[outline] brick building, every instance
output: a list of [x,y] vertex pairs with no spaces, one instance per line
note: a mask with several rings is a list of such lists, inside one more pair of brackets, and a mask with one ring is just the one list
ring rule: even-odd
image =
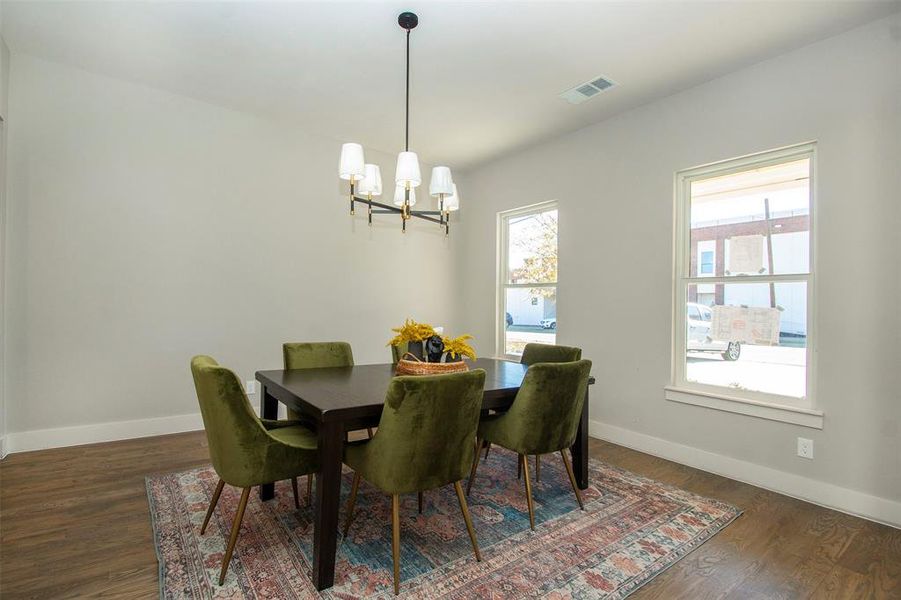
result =
[[[723,277],[732,274],[728,272],[730,240],[737,237],[759,235],[762,249],[764,269],[768,263],[768,254],[766,245],[767,223],[761,214],[759,218],[730,221],[724,220],[693,224],[691,231],[690,254],[690,273],[695,277]],[[805,271],[808,265],[810,216],[806,209],[773,214],[769,221],[771,230],[774,259],[774,274]],[[768,284],[733,284],[713,283],[689,286],[688,301],[706,305],[733,305],[770,306]],[[776,304],[783,309],[781,328],[784,333],[795,335],[806,335],[806,290],[800,283],[776,283]]]

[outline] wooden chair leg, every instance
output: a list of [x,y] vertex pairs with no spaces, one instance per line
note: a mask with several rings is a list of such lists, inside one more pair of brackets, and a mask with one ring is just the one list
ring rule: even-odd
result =
[[368,436],[371,440],[373,437],[373,431],[371,427],[367,427]]
[[521,479],[522,477],[522,462],[518,460],[517,461],[517,479]]
[[536,483],[541,481],[540,480],[541,458],[542,457],[538,454],[535,455],[536,471]]
[[488,456],[491,446],[491,442],[487,442],[486,445],[484,459],[487,460]]
[[204,534],[210,520],[212,514],[217,504],[224,486],[225,482],[220,478],[211,500],[206,514],[200,531],[201,535]]
[[348,533],[354,510],[356,498],[360,481],[360,474],[356,471],[354,474],[350,495],[348,499],[347,512],[343,534],[345,538]]
[[418,513],[421,514],[423,513],[423,492],[419,491],[421,492],[418,492]]
[[229,541],[223,561],[219,579],[219,586],[223,585],[226,573],[233,554],[239,533],[241,524],[248,501],[251,489],[251,487],[247,487],[243,489],[240,501],[233,522]]
[[560,453],[567,471],[574,492],[581,510],[585,510],[581,496],[574,474],[571,464],[565,450],[561,450]]
[[399,496],[395,493],[392,497],[392,543],[393,571],[394,591],[395,595],[399,594],[400,548],[400,534],[399,511]]
[[461,509],[477,562],[481,562],[481,557],[475,532],[472,523],[468,508],[462,488],[461,483],[458,481],[453,483],[457,494]]
[[313,478],[315,474],[311,473],[307,475],[307,486],[306,497],[307,505],[311,507],[312,500]]
[[466,494],[469,495],[476,475],[478,465],[480,458],[480,452],[482,441],[482,439],[477,438],[476,445],[476,449],[469,479],[467,485]]
[[529,467],[526,455],[520,454],[519,458],[522,468],[525,484],[527,504],[529,515],[530,527],[533,532],[535,528],[534,521],[534,513],[529,472]]
[[291,479],[293,496],[294,500],[295,508],[299,510],[300,508],[298,488],[298,484],[297,477],[294,477]]

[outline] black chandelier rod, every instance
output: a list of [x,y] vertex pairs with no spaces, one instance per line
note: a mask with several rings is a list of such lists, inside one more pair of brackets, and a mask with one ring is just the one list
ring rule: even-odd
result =
[[406,32],[406,100],[405,129],[405,151],[409,151],[410,97],[410,33],[418,24],[418,16],[411,12],[403,12],[398,17],[398,23]]
[[406,107],[405,130],[405,151],[409,151],[409,133],[410,111],[410,36],[411,30],[406,28]]

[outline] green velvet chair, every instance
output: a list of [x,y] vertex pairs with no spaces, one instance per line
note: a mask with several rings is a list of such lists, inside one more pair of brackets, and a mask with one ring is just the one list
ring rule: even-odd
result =
[[[535,363],[528,368],[522,384],[513,403],[507,412],[483,418],[479,426],[476,447],[480,447],[481,441],[487,441],[518,453],[521,470],[524,477],[530,525],[534,531],[534,516],[527,456],[559,452],[563,461],[580,508],[584,508],[566,450],[572,446],[575,440],[588,385],[591,363],[588,359],[573,362],[551,363]],[[470,492],[476,476],[479,459],[475,456],[466,493]]]
[[210,356],[195,356],[191,362],[191,368],[208,442],[211,460],[219,479],[201,528],[202,535],[205,531],[225,484],[242,488],[242,494],[232,525],[229,540],[222,564],[219,581],[222,586],[234,550],[252,487],[281,480],[290,479],[293,485],[295,506],[299,508],[296,476],[318,471],[318,442],[316,434],[296,421],[275,421],[258,418],[250,405],[240,381],[232,371],[221,366]]
[[[283,343],[283,361],[285,370],[339,367],[346,367],[355,365],[351,345],[345,342],[296,342],[296,343]],[[301,420],[302,416],[289,408],[287,412],[289,419]]]
[[[520,360],[521,364],[530,365],[541,362],[555,363],[558,362],[570,362],[577,361],[581,359],[582,352],[581,348],[558,345],[535,343],[527,343]],[[536,455],[535,459],[536,481],[540,481],[540,477],[541,455]],[[521,478],[522,464],[518,462],[518,478]],[[490,448],[490,444],[486,444],[485,458],[487,458]]]
[[[551,363],[562,362],[571,362],[580,360],[582,356],[582,352],[581,348],[557,345],[534,343],[530,343],[525,345],[521,360],[521,364],[530,365],[541,362],[547,362]],[[535,461],[536,481],[540,481],[541,454],[536,454]],[[521,477],[521,464],[518,468],[518,477]]]
[[[338,367],[354,366],[354,360],[351,345],[345,342],[297,342],[297,343],[283,343],[284,370]],[[311,474],[307,479],[307,503],[311,501],[313,477]],[[288,419],[302,421],[303,417],[291,409],[287,409]],[[372,438],[372,429],[368,428],[369,437]]]
[[524,348],[520,363],[530,365],[541,362],[543,363],[570,362],[577,361],[581,359],[582,352],[581,348],[556,345],[533,343],[528,343]]
[[378,429],[372,439],[350,444],[345,449],[344,461],[354,472],[344,529],[345,537],[349,530],[360,480],[364,479],[392,497],[392,548],[394,571],[394,593],[399,593],[400,546],[399,495],[414,492],[419,493],[453,483],[455,488],[476,559],[481,560],[476,537],[460,482],[466,475],[473,460],[475,435],[477,431],[486,373],[483,369],[468,372],[431,376],[396,376],[389,386]]

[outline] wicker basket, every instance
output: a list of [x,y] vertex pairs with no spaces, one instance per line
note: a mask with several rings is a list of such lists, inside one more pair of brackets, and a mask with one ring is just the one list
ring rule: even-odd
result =
[[470,370],[468,366],[464,361],[438,363],[424,362],[414,355],[408,352],[397,362],[396,371],[396,375],[434,375],[461,372]]

